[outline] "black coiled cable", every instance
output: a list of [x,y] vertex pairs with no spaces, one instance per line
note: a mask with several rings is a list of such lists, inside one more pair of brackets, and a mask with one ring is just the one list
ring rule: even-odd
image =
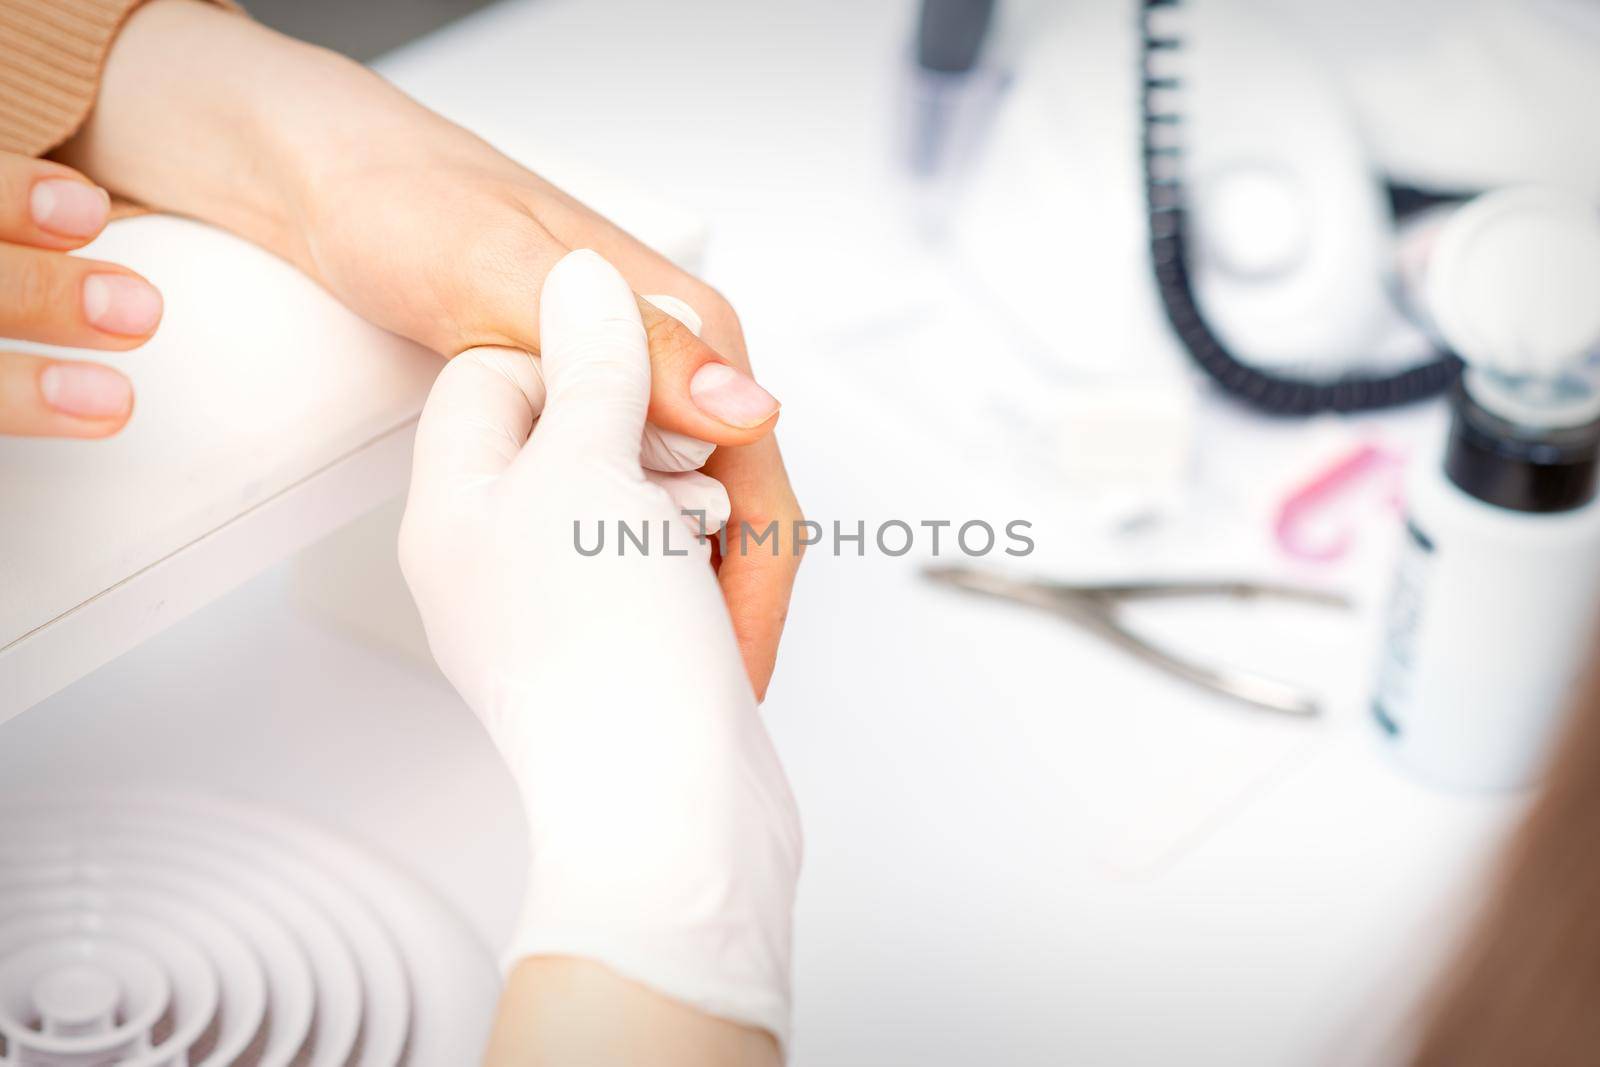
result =
[[[1172,328],[1201,369],[1231,395],[1265,414],[1303,416],[1326,412],[1353,413],[1401,406],[1437,396],[1457,378],[1462,363],[1453,353],[1441,352],[1427,361],[1407,369],[1379,375],[1353,375],[1326,381],[1312,381],[1280,375],[1249,366],[1233,355],[1209,327],[1199,309],[1189,278],[1185,194],[1179,167],[1181,146],[1158,143],[1157,129],[1181,126],[1181,112],[1156,107],[1155,93],[1180,89],[1180,79],[1155,71],[1154,55],[1183,47],[1177,34],[1157,34],[1151,24],[1151,11],[1178,7],[1183,0],[1141,0],[1141,127],[1143,167],[1152,267],[1163,307]],[[1170,173],[1157,173],[1163,163],[1170,164]]]

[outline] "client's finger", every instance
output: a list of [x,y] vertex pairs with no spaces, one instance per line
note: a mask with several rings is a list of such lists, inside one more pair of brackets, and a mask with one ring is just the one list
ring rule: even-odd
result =
[[798,541],[799,521],[804,517],[787,477],[775,436],[738,448],[719,448],[707,464],[706,473],[725,485],[733,505],[728,534],[729,551],[721,555],[718,576],[749,675],[758,697],[763,699],[772,676],[804,545]]
[[[714,450],[714,444],[677,431],[662,428],[650,423],[645,426],[641,450],[641,462],[645,469],[664,472],[695,471],[704,465]],[[687,302],[669,295],[646,295],[644,300],[679,321],[698,338],[701,331],[701,317]]]
[[109,198],[105,191],[77,172],[60,164],[0,151],[0,241],[56,250],[77,249],[99,234],[109,218]]
[[100,438],[114,434],[126,424],[133,408],[133,387],[125,376],[110,367],[88,362],[60,360],[28,354],[0,352],[0,435]]
[[[647,417],[655,426],[716,445],[746,444],[769,435],[778,412],[778,402],[755,382],[731,353],[724,353],[696,338],[688,326],[641,298],[635,297],[648,340],[652,379]],[[482,345],[511,345],[541,353],[540,295],[549,274],[568,250],[531,218],[520,232],[502,227],[478,240],[480,261],[468,265],[461,278],[462,291],[451,299],[462,310],[442,333],[418,338],[444,354]]]
[[743,445],[760,439],[770,433],[781,405],[748,374],[693,334],[687,325],[650,304],[641,301],[641,310],[649,341],[653,381],[649,410],[651,424],[717,445]]
[[156,330],[162,315],[162,298],[156,289],[137,274],[117,265],[16,245],[0,245],[0,336],[73,347],[120,350],[139,346]]
[[[694,330],[642,298],[639,309],[648,336],[652,379],[648,417],[654,426],[716,445],[742,445],[761,439],[771,432],[780,404],[750,376],[741,352],[727,351],[696,338]],[[540,223],[523,235],[498,235],[498,240],[515,242],[507,253],[493,256],[494,270],[474,282],[493,291],[490,301],[507,339],[538,351],[538,322],[522,325],[530,317],[525,294],[548,274],[561,247],[593,249],[618,269],[636,293],[699,293],[704,286],[688,287],[684,273],[607,221],[591,213],[553,187],[534,200]],[[718,317],[711,308],[699,305],[701,297],[693,294],[688,302],[710,322]]]

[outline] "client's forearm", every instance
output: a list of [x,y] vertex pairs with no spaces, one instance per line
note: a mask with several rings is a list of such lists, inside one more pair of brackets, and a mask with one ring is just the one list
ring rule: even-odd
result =
[[777,1067],[782,1063],[776,1042],[769,1034],[707,1015],[623,978],[597,963],[573,958],[548,957],[524,959],[509,975],[484,1067],[630,1067],[647,1062],[655,1067]]

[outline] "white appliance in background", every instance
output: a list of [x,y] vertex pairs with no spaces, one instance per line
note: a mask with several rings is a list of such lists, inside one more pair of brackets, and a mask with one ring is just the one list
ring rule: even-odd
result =
[[1412,366],[1431,346],[1395,300],[1396,226],[1386,201],[1386,179],[1438,194],[1472,194],[1505,185],[1539,183],[1600,201],[1600,143],[1589,114],[1600,85],[1600,13],[1584,0],[1474,0],[1465,4],[1230,0],[1040,5],[1000,2],[988,60],[1015,73],[970,161],[950,161],[971,170],[950,207],[954,246],[1014,321],[1046,345],[1069,321],[1071,344],[1055,344],[1059,378],[1074,383],[1133,380],[1158,391],[1191,374],[1194,364],[1169,327],[1153,279],[1143,171],[1141,12],[1157,45],[1148,55],[1152,105],[1164,121],[1151,130],[1157,148],[1170,148],[1185,188],[1190,274],[1197,305],[1217,337],[1251,367],[1313,379]]
[[[0,935],[0,1064],[61,1067],[118,1062],[145,1065],[453,1065],[472,1061],[485,1040],[499,981],[494,949],[513,916],[525,858],[513,790],[474,721],[433,669],[394,556],[414,424],[440,359],[363,322],[287,265],[231,236],[187,220],[144,216],[114,224],[87,252],[130,265],[162,288],[168,310],[159,337],[125,361],[141,402],[128,431],[107,442],[7,441],[4,480],[8,521],[0,526]],[[478,131],[691,270],[706,239],[700,220],[548,150],[479,124]],[[383,69],[403,86],[408,63],[403,52]]]

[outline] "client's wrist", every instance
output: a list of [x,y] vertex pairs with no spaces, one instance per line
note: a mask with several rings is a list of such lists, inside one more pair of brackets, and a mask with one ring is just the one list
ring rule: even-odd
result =
[[120,32],[108,56],[95,109],[78,134],[55,154],[115,193],[149,207],[198,218],[234,232],[305,268],[310,264],[303,237],[310,190],[329,153],[359,151],[349,143],[366,127],[384,125],[373,102],[401,96],[364,67],[336,53],[286,37],[245,17],[200,0],[152,0],[137,9]]

